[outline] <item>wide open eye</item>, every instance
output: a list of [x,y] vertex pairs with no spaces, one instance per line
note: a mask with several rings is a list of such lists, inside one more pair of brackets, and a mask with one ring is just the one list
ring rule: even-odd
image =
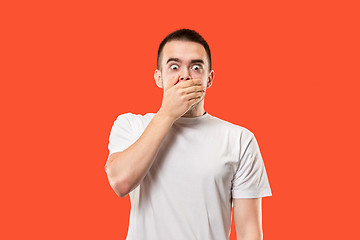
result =
[[200,70],[201,68],[201,66],[199,65],[194,65],[193,64],[192,69],[196,70]]
[[178,69],[178,66],[176,64],[172,64],[170,67],[171,69],[176,70]]

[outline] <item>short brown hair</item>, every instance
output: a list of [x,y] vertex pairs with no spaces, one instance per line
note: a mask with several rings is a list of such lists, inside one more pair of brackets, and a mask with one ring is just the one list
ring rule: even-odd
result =
[[161,65],[160,61],[160,56],[164,47],[166,43],[172,40],[183,40],[195,42],[200,43],[204,48],[207,54],[207,55],[209,62],[209,72],[211,69],[211,56],[210,49],[208,44],[205,40],[199,33],[194,30],[187,29],[183,28],[185,29],[180,29],[175,31],[171,33],[161,42],[158,50],[157,63],[157,69],[159,69],[160,71]]

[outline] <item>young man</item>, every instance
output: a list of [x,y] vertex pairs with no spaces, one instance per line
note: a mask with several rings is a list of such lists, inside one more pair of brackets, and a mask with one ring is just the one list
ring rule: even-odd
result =
[[254,134],[246,128],[233,124],[211,115],[204,110],[204,100],[206,89],[210,87],[214,78],[214,72],[211,68],[211,56],[208,44],[197,32],[187,29],[180,29],[168,35],[159,46],[157,66],[154,76],[157,85],[164,90],[162,104],[157,113],[138,114],[126,113],[119,115],[115,121],[109,137],[109,155],[105,168],[111,187],[121,198],[130,195],[131,209],[127,240],[225,240],[229,239],[231,225],[232,207],[234,208],[234,220],[238,239],[255,240],[262,239],[261,197],[272,196],[264,163]]

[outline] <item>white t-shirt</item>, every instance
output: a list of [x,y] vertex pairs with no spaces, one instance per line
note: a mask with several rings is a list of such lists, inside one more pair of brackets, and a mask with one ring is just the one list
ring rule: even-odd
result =
[[[181,117],[175,121],[161,145],[152,166],[140,185],[129,193],[131,204],[129,226],[126,240],[228,240],[230,235],[232,216],[232,198],[258,198],[272,195],[264,163],[254,134],[247,129],[205,113],[201,116],[191,118]],[[109,154],[124,150],[134,143],[141,135],[153,117],[156,113],[139,114],[125,113],[118,116],[111,130],[109,141]]]

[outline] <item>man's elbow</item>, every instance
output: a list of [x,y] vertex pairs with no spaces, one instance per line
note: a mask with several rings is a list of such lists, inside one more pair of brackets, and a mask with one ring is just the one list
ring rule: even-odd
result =
[[107,164],[106,168],[105,169],[108,179],[109,182],[111,187],[114,191],[119,197],[123,198],[127,196],[130,190],[128,182],[122,178],[120,178],[118,173],[112,168],[112,164]]
[[129,188],[127,183],[125,182],[127,181],[117,180],[116,180],[108,176],[109,182],[111,187],[114,191],[119,197],[123,198],[127,196],[129,192]]
[[114,191],[119,197],[123,198],[127,196],[129,192],[127,185],[123,182],[119,182],[121,181],[117,182],[111,185],[111,186]]

